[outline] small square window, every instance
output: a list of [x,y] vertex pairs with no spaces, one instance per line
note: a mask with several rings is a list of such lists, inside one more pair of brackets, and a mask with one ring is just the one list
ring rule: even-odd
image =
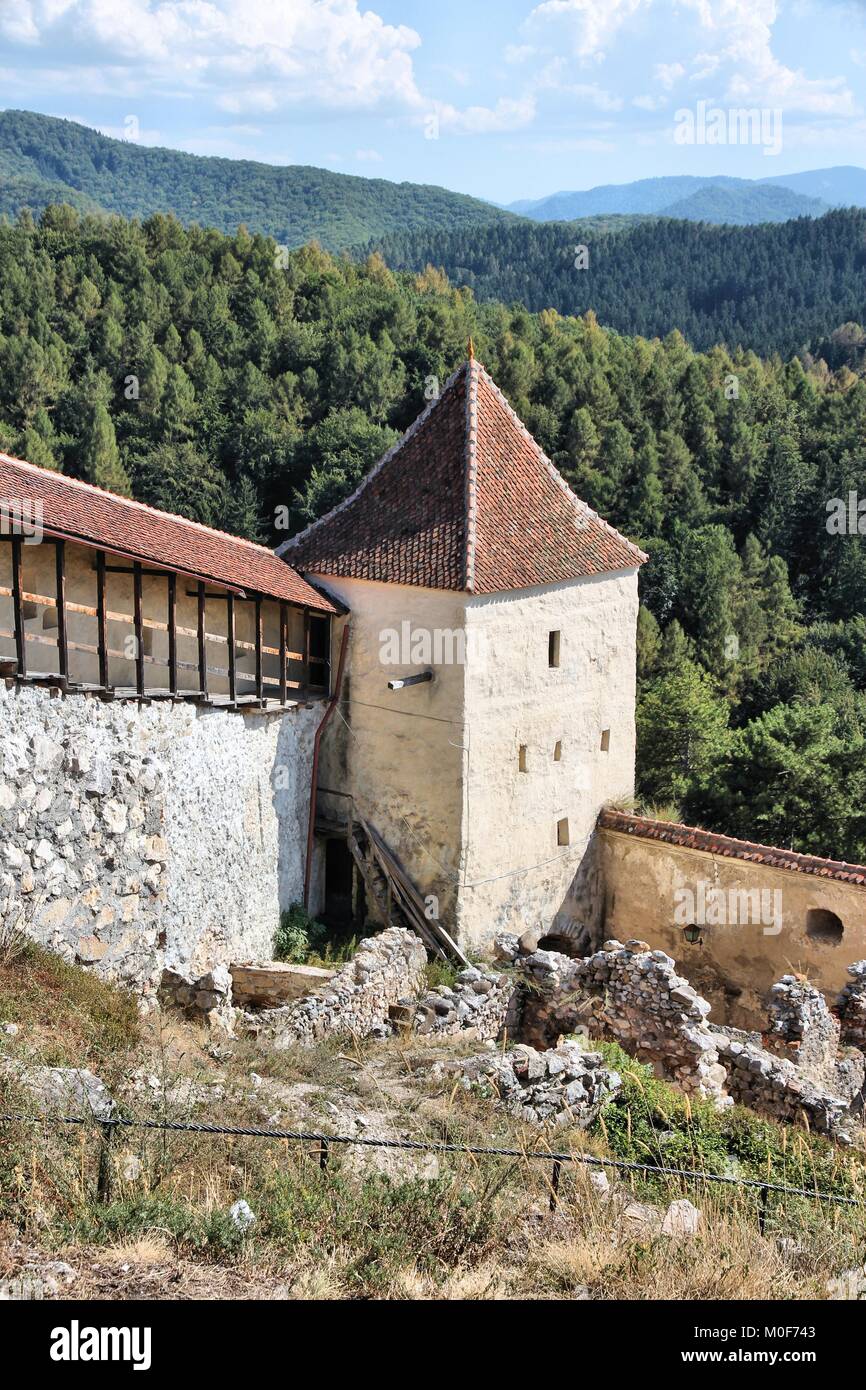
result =
[[553,760],[557,762],[562,760],[562,741],[557,740],[554,747]]
[[570,842],[569,837],[569,824],[567,818],[562,818],[557,821],[557,844],[560,846],[568,846]]
[[602,752],[608,752],[610,745],[610,729],[606,729],[601,732],[600,748]]
[[549,632],[548,647],[548,663],[550,668],[557,668],[560,664],[560,637],[561,635],[559,630],[553,630]]
[[519,770],[522,774],[527,772],[527,745],[519,745]]

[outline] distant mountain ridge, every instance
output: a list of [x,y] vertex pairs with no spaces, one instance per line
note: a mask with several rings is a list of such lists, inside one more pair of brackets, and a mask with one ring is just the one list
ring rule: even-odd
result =
[[516,221],[514,215],[487,202],[438,187],[365,178],[307,166],[277,166],[251,161],[199,156],[110,138],[75,122],[24,111],[0,110],[0,214],[15,215],[25,206],[37,213],[50,203],[67,202],[81,210],[145,217],[157,212],[174,212],[183,222],[196,222],[233,234],[240,222],[293,248],[317,238],[329,250],[340,250],[378,236],[411,229],[446,230]]
[[740,225],[770,221],[784,221],[799,216],[819,216],[834,207],[866,207],[866,170],[853,166],[838,167],[752,180],[722,176],[678,175],[644,179],[621,185],[602,185],[583,191],[561,191],[538,200],[518,200],[507,205],[507,210],[538,222],[569,220],[605,214],[649,214],[720,223],[729,221]]

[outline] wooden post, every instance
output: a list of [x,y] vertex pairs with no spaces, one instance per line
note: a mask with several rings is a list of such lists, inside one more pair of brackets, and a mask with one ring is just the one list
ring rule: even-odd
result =
[[65,554],[65,544],[63,540],[56,540],[55,545],[56,571],[56,588],[58,631],[58,660],[59,674],[64,684],[68,681],[69,672],[68,655],[66,613]]
[[22,567],[22,541],[20,536],[12,535],[12,583],[15,637],[18,674],[26,677],[26,643],[23,614],[22,595],[23,590]]
[[259,702],[263,704],[263,686],[262,647],[262,598],[257,595],[255,599],[255,665],[256,695]]
[[279,660],[280,664],[279,675],[279,698],[281,705],[285,706],[287,702],[287,644],[288,608],[285,602],[280,603],[280,630],[279,645],[280,651]]
[[207,698],[208,691],[207,682],[206,637],[205,617],[206,613],[205,584],[202,580],[198,582],[198,657],[200,684],[200,692],[203,698]]
[[168,573],[168,612],[167,616],[168,638],[169,687],[172,696],[177,696],[178,686],[177,653],[176,593],[177,589],[175,573]]
[[310,611],[307,607],[303,609],[303,644],[304,676],[303,676],[305,687],[308,688],[312,685],[310,662],[311,634]]
[[142,567],[139,562],[135,562],[133,567],[135,660],[136,666],[136,687],[139,698],[143,697],[145,692],[144,657],[142,610]]
[[235,632],[235,616],[234,595],[230,591],[227,595],[227,630],[229,695],[231,703],[236,703],[236,683]]
[[99,670],[99,684],[104,689],[108,688],[109,682],[107,626],[106,605],[106,559],[104,551],[98,549],[97,554],[97,643]]

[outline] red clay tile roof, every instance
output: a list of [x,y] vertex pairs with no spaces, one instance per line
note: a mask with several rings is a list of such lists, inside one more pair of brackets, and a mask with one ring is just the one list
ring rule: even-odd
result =
[[449,380],[438,397],[367,476],[352,496],[278,549],[302,571],[485,594],[638,567],[647,557],[576,497],[530,435],[482,366],[470,359]]
[[0,500],[24,500],[42,503],[44,529],[82,543],[102,547],[144,561],[232,587],[301,605],[320,612],[335,612],[334,606],[301,578],[290,566],[265,547],[105,491],[79,480],[0,454]]
[[732,838],[701,829],[630,814],[605,808],[597,819],[600,828],[702,851],[724,857],[732,857],[778,869],[834,879],[862,886],[866,884],[866,866],[850,864]]

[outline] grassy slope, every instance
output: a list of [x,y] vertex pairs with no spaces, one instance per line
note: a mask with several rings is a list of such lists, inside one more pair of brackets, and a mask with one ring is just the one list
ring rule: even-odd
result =
[[[795,1298],[822,1295],[827,1279],[865,1258],[863,1210],[823,1213],[807,1202],[771,1203],[766,1236],[758,1234],[754,1194],[683,1186],[679,1180],[621,1181],[612,1200],[600,1201],[578,1164],[563,1173],[560,1211],[548,1213],[549,1167],[545,1162],[448,1156],[435,1161],[396,1151],[346,1148],[333,1153],[328,1173],[321,1173],[313,1146],[129,1130],[114,1145],[112,1201],[95,1201],[98,1135],[21,1123],[6,1127],[0,1154],[0,1274],[58,1255],[80,1272],[70,1296],[229,1297],[269,1297],[558,1298],[587,1287],[590,1296],[609,1298]],[[539,1148],[541,1136],[494,1107],[490,1097],[457,1089],[433,1064],[478,1050],[466,1040],[397,1039],[377,1044],[330,1043],[309,1051],[267,1052],[251,1039],[214,1050],[193,1026],[152,1017],[139,1024],[129,997],[36,949],[0,966],[0,1019],[19,1023],[18,1037],[0,1037],[4,1050],[21,1060],[85,1063],[107,1080],[128,1115],[304,1127],[358,1135]],[[607,1059],[624,1073],[624,1091],[590,1132],[557,1131],[556,1147],[861,1191],[863,1158],[736,1109],[721,1116],[655,1080],[610,1044]],[[633,1197],[663,1206],[686,1194],[704,1211],[705,1235],[678,1243],[635,1229],[624,1209]],[[236,1231],[227,1210],[239,1197],[247,1200],[257,1219],[247,1236]],[[0,1080],[0,1109],[27,1107],[27,1093]]]

